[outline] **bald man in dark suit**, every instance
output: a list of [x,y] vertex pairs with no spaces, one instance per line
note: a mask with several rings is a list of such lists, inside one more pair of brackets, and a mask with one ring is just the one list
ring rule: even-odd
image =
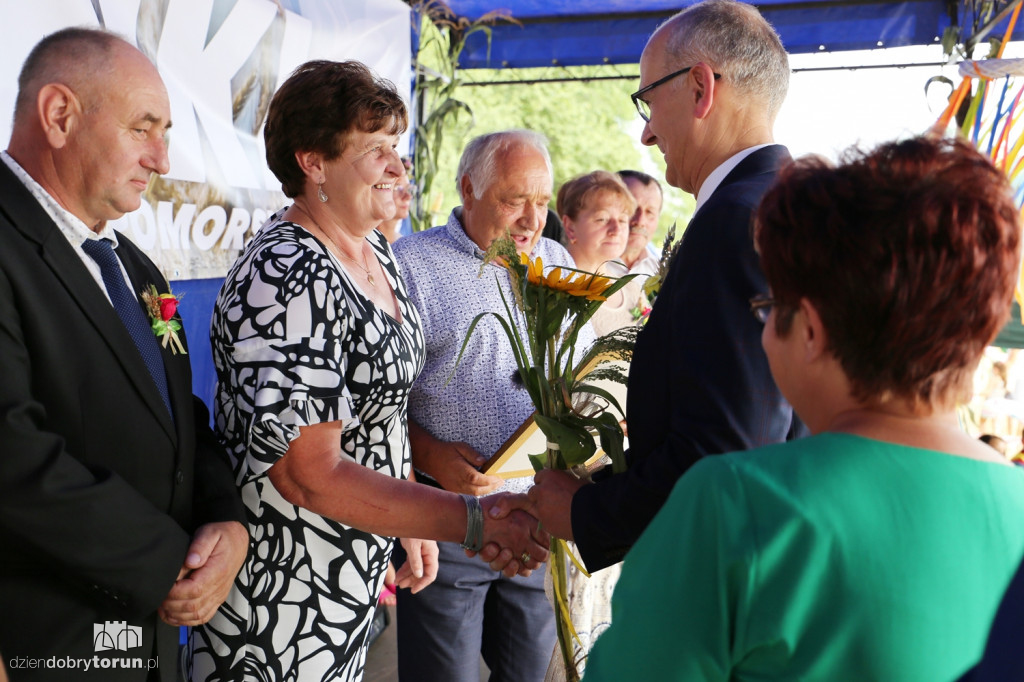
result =
[[248,549],[243,512],[223,449],[208,426],[206,408],[191,393],[191,376],[184,335],[181,350],[157,337],[139,294],[144,291],[168,292],[168,283],[151,260],[106,222],[138,208],[151,175],[168,171],[166,140],[170,112],[166,90],[153,64],[133,46],[112,34],[88,29],[67,29],[42,39],[22,69],[12,137],[0,164],[0,566],[0,645],[11,680],[175,680],[179,626],[205,622],[224,599]]

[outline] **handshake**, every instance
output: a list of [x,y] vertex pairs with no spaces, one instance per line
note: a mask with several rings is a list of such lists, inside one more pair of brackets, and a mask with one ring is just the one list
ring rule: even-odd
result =
[[[503,485],[503,479],[480,472],[478,468],[487,460],[466,443],[441,441],[428,436],[415,422],[410,422],[410,434],[419,452],[419,468],[436,480],[443,489],[473,498],[467,504],[470,520],[464,547],[477,547],[465,550],[469,556],[478,556],[493,569],[511,577],[517,574],[527,576],[547,559],[551,535],[569,540],[573,540],[570,517],[572,495],[584,482],[562,472],[544,470],[535,476],[536,485],[526,494],[504,494],[487,495]],[[479,527],[474,527],[473,514],[478,514]]]
[[[488,496],[477,501],[473,498],[477,511],[481,515],[482,531],[479,535],[479,548],[464,543],[467,556],[479,555],[494,570],[503,572],[506,576],[511,577],[517,574],[527,576],[547,559],[551,536],[542,528],[542,523],[526,511],[531,505],[527,495],[506,493]],[[470,511],[470,526],[472,526],[474,512]]]
[[[509,577],[516,574],[527,575],[546,559],[551,535],[567,540],[573,540],[571,521],[571,507],[573,494],[587,482],[560,471],[543,470],[535,475],[535,484],[527,494],[502,494],[489,496],[480,500],[484,510],[484,546],[479,552],[480,558],[489,563],[492,569],[502,571]],[[489,536],[487,521],[492,523]],[[466,551],[471,557],[475,552]]]
[[[495,570],[502,571],[508,578],[517,574],[527,576],[547,559],[551,535],[568,540],[573,539],[570,517],[572,497],[586,482],[559,471],[544,470],[535,475],[535,484],[526,495],[509,493],[490,495],[480,499],[477,506],[481,509],[483,518],[483,532],[480,550],[466,549],[468,556],[478,555]],[[470,454],[480,456],[463,443],[447,443],[457,451],[466,449],[457,459],[448,460],[461,466],[448,468],[449,474],[456,473],[439,482],[446,489],[461,493],[466,497],[488,493],[501,486],[502,479],[484,474],[471,465]],[[471,538],[467,533],[467,545]]]

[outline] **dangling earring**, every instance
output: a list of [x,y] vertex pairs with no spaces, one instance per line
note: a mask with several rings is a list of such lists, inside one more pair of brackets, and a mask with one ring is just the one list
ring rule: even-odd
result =
[[318,183],[317,197],[321,203],[325,203],[328,201],[328,197],[325,193],[323,189],[323,182]]

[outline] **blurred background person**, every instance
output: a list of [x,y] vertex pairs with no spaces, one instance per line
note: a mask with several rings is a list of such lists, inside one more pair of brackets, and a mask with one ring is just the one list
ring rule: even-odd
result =
[[[564,227],[566,248],[580,270],[616,277],[628,274],[628,269],[620,259],[629,238],[629,224],[637,204],[625,184],[616,174],[601,169],[569,180],[562,185],[557,196],[557,211]],[[590,321],[596,334],[600,336],[634,323],[639,319],[641,311],[648,307],[642,289],[642,280],[636,278],[603,302]]]
[[408,561],[399,568],[396,584],[418,590],[433,581],[438,567],[435,542],[406,539],[419,537],[453,541],[475,550],[492,534],[517,557],[528,554],[535,560],[522,562],[525,575],[546,557],[546,538],[531,540],[538,523],[525,514],[509,525],[485,517],[479,500],[410,482],[411,466],[407,417],[407,393],[423,364],[424,340],[417,311],[409,299],[389,245],[376,227],[395,213],[393,185],[403,168],[395,147],[408,122],[405,106],[391,83],[378,79],[359,62],[310,61],[297,69],[272,98],[264,131],[268,165],[294,203],[276,214],[257,233],[227,275],[215,305],[211,335],[218,385],[215,401],[216,427],[227,442],[248,516],[252,548],[227,601],[206,627],[193,629],[191,643],[192,680],[356,680],[362,677],[368,630],[396,535],[408,551]]
[[1010,453],[1008,443],[1002,438],[993,434],[983,434],[978,439],[1005,457],[1010,457],[1012,453]]
[[658,227],[663,204],[663,190],[659,182],[652,176],[641,171],[631,170],[619,170],[618,175],[624,182],[638,204],[629,222],[629,235],[626,247],[621,257],[630,273],[653,275],[657,273],[661,253],[652,247],[651,241]]
[[882,146],[869,154],[852,154],[838,167],[810,157],[785,168],[759,208],[755,239],[772,296],[753,299],[752,310],[764,323],[762,343],[778,386],[814,435],[806,439],[701,460],[680,480],[666,504],[628,555],[613,599],[615,622],[592,650],[586,680],[656,679],[661,680],[793,679],[952,680],[979,658],[996,608],[1024,552],[1024,472],[959,428],[956,407],[969,396],[973,374],[985,348],[1007,320],[1020,263],[1020,228],[1017,209],[1006,177],[965,142],[919,138]]
[[394,217],[384,221],[378,226],[378,230],[383,234],[389,243],[393,243],[402,236],[403,223],[409,216],[411,204],[415,197],[416,187],[410,178],[411,162],[407,157],[403,157],[401,172],[393,184],[394,200],[396,211]]

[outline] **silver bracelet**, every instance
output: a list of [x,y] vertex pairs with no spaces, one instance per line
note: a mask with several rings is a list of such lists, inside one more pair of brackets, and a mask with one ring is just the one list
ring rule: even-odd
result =
[[483,529],[484,521],[482,507],[477,497],[467,494],[460,494],[467,508],[467,525],[465,541],[460,545],[465,549],[475,552],[479,552],[483,547]]

